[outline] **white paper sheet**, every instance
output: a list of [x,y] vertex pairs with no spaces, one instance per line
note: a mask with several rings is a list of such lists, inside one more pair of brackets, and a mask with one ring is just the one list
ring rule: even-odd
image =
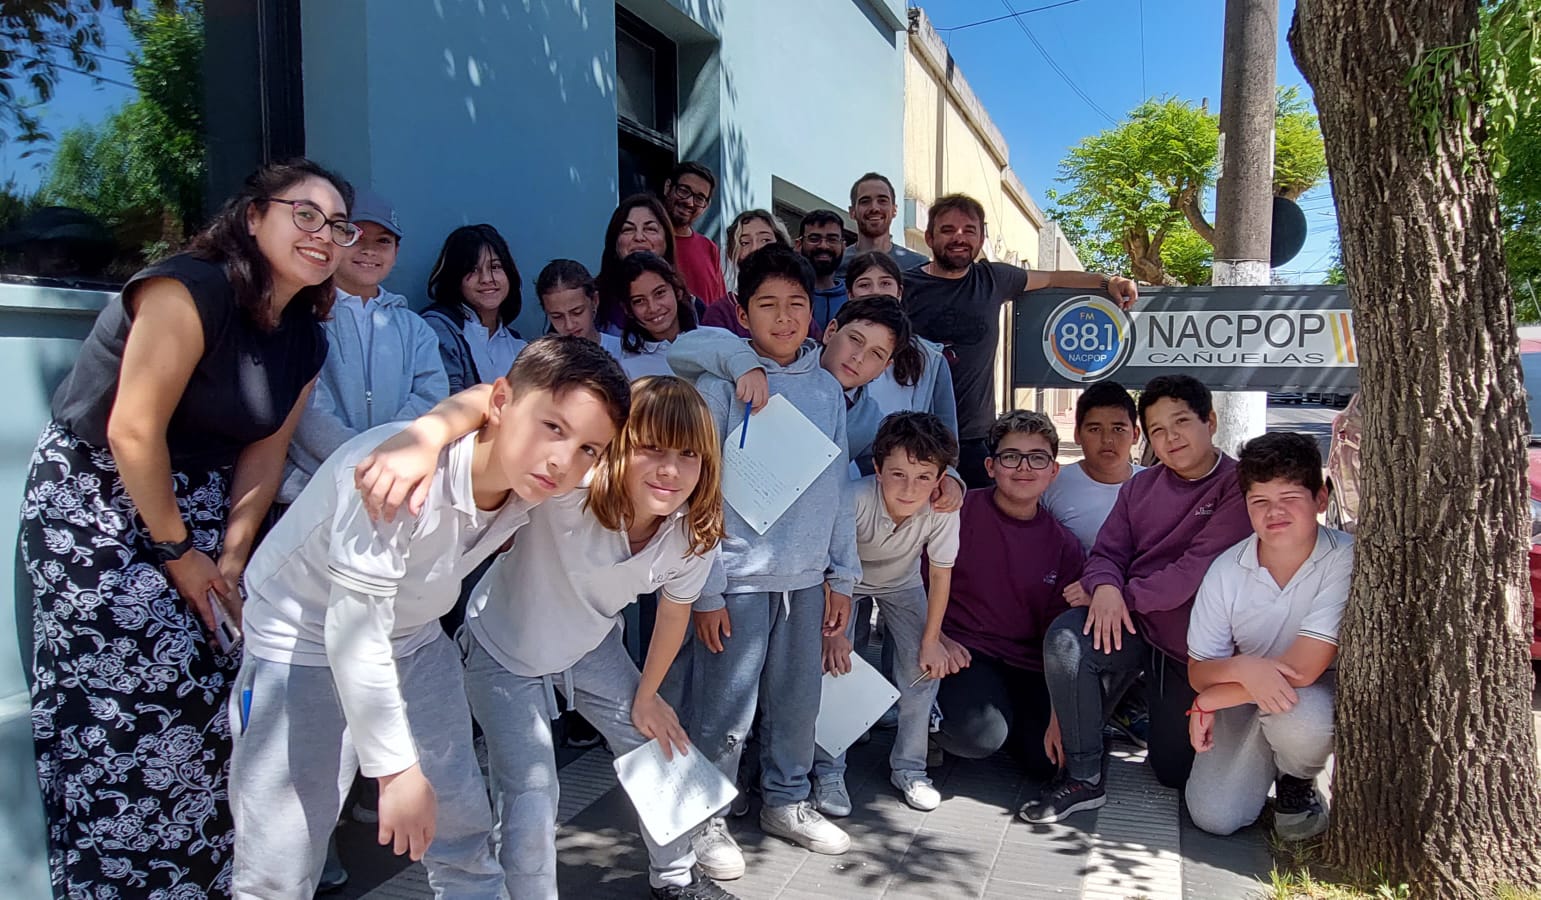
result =
[[853,653],[850,658],[852,671],[837,677],[827,673],[823,676],[819,711],[816,723],[815,743],[833,756],[841,754],[877,721],[900,697],[900,691],[861,657]]
[[739,447],[742,426],[733,429],[724,442],[723,496],[738,514],[761,535],[765,533],[841,452],[836,445],[781,394],[771,397],[763,409],[749,419],[744,449]]
[[661,744],[653,740],[616,759],[613,764],[620,783],[630,798],[647,833],[659,844],[667,844],[688,833],[716,812],[727,806],[739,791],[693,743],[685,756],[675,752],[673,760],[665,760]]

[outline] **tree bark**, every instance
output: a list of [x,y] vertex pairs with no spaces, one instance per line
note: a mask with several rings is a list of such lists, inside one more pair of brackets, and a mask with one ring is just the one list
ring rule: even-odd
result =
[[1432,145],[1405,80],[1426,51],[1457,46],[1460,65],[1475,68],[1479,0],[1298,0],[1289,43],[1315,94],[1340,221],[1343,262],[1353,298],[1364,421],[1361,461],[1363,499],[1351,599],[1341,630],[1333,821],[1328,860],[1355,876],[1372,873],[1414,885],[1417,896],[1489,898],[1495,885],[1541,883],[1541,814],[1527,653],[1531,600],[1525,574],[1529,521],[1525,473],[1527,430],[1510,288],[1505,273],[1496,194],[1490,171],[1476,150],[1483,123],[1456,117],[1454,86],[1440,92],[1442,126]]

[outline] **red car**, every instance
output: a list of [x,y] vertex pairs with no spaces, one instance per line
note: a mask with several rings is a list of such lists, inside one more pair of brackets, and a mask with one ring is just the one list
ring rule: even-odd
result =
[[[1534,605],[1531,659],[1541,661],[1541,339],[1522,338],[1519,343],[1525,385],[1528,396],[1532,435],[1528,452],[1528,477],[1532,525],[1531,530],[1532,542],[1529,554],[1529,576]],[[1362,428],[1359,394],[1355,394],[1347,406],[1333,418],[1331,444],[1327,462],[1327,478],[1330,491],[1326,520],[1329,526],[1350,532],[1356,529],[1361,499],[1360,460],[1359,454]]]

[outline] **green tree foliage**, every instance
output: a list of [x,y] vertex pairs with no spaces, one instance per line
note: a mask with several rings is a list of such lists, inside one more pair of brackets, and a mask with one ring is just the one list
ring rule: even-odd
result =
[[[1541,288],[1541,108],[1536,105],[1537,64],[1531,55],[1541,50],[1541,45],[1526,42],[1531,30],[1541,18],[1541,0],[1514,0],[1489,11],[1484,20],[1484,47],[1494,51],[1506,44],[1509,48],[1505,66],[1490,67],[1501,90],[1516,84],[1515,99],[1503,101],[1517,111],[1513,126],[1504,133],[1499,147],[1504,167],[1498,182],[1508,271],[1515,295],[1517,316],[1522,323],[1541,323],[1541,305],[1536,301]],[[1508,39],[1494,33],[1506,29],[1510,34]]]
[[[1157,284],[1207,283],[1214,233],[1202,207],[1215,179],[1218,161],[1218,118],[1202,107],[1170,96],[1141,103],[1120,125],[1081,141],[1061,164],[1061,181],[1067,189],[1049,193],[1051,216],[1061,223],[1085,264],[1129,271],[1140,280]],[[1314,115],[1296,88],[1281,88],[1277,95],[1275,193],[1293,199],[1321,182],[1326,172],[1325,155]]]
[[98,70],[104,37],[100,22],[103,12],[129,9],[135,0],[0,0],[0,145],[11,139],[28,147],[22,157],[36,153],[49,138],[35,109],[51,100],[61,72],[94,75]]
[[180,243],[201,218],[205,167],[202,132],[201,75],[203,48],[203,19],[200,1],[146,13],[130,11],[124,17],[138,48],[132,57],[132,76],[140,95],[98,123],[69,129],[58,139],[39,197],[42,202],[81,209],[99,218],[119,235],[120,243],[152,252]]

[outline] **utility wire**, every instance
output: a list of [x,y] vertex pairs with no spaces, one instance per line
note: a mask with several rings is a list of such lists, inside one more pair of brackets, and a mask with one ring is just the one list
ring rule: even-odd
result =
[[985,19],[961,25],[944,28],[934,28],[940,32],[950,32],[1002,21],[1045,10],[1071,5],[1082,0],[1061,0],[1063,1],[1048,5],[1000,16]]
[[1011,13],[1011,17],[1046,61],[1052,69],[1082,101],[1111,124],[1118,125],[1117,120],[1101,107],[1084,91],[1074,81],[1055,61],[1038,39],[1022,20],[1019,13],[1008,0],[1001,0],[1002,5]]

